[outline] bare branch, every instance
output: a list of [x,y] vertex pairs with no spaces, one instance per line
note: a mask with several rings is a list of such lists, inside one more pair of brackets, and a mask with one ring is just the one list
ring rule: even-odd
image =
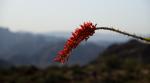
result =
[[142,40],[147,42],[150,43],[150,39],[149,38],[145,38],[140,36],[134,35],[136,34],[131,34],[124,31],[121,31],[117,29],[106,27],[97,27],[96,30],[103,29],[103,30],[107,30],[119,33],[125,35],[130,36],[134,38]]

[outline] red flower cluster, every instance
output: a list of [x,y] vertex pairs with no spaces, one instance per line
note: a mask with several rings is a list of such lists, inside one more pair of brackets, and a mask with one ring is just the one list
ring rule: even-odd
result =
[[72,50],[78,46],[81,41],[86,40],[90,37],[88,36],[92,36],[95,32],[96,28],[96,25],[94,25],[90,22],[88,22],[84,23],[82,26],[81,24],[79,29],[78,27],[75,31],[75,32],[72,33],[72,37],[70,37],[70,40],[69,38],[64,46],[64,49],[60,51],[59,52],[57,56],[54,60],[54,61],[58,62],[65,63],[65,61],[67,61]]

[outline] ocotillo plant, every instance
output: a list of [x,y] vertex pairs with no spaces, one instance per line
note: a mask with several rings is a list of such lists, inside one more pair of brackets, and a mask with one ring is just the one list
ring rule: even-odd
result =
[[82,25],[80,25],[80,27],[75,30],[76,31],[72,33],[72,35],[67,41],[64,46],[64,48],[60,51],[59,51],[57,56],[55,57],[54,61],[59,62],[63,63],[62,64],[66,62],[68,59],[70,55],[70,54],[74,48],[75,49],[83,40],[86,40],[95,33],[95,30],[101,30],[99,29],[106,30],[107,30],[119,33],[125,35],[131,36],[131,37],[145,41],[150,43],[150,39],[149,38],[145,38],[140,36],[138,36],[134,34],[132,34],[122,31],[112,28],[106,27],[96,27],[96,23],[95,25],[91,22],[86,22]]

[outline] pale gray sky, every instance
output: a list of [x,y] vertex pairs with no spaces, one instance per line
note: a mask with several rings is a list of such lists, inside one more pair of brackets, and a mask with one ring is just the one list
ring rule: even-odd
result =
[[98,24],[98,26],[102,26],[115,27],[122,30],[135,33],[150,33],[150,0],[0,0],[0,26],[8,27],[12,30],[15,31],[21,31],[42,32],[61,31],[72,31],[82,23],[85,21],[91,21]]

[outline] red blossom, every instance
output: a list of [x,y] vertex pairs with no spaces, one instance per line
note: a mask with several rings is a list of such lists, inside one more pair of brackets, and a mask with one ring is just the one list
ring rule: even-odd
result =
[[90,37],[88,36],[92,36],[95,32],[96,28],[96,25],[94,25],[90,22],[86,22],[82,25],[80,25],[80,27],[75,30],[76,31],[72,33],[72,37],[69,38],[65,44],[63,50],[59,51],[57,56],[55,57],[54,61],[64,63],[67,61],[70,55],[70,54],[72,51],[74,49],[79,45],[81,41],[86,40]]

